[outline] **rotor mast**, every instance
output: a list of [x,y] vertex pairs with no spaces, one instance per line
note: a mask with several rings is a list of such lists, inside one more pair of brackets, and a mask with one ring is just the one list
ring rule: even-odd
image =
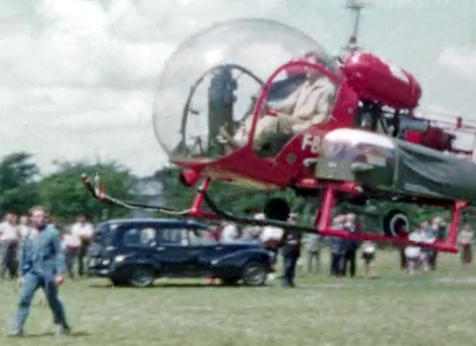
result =
[[346,49],[350,51],[354,51],[358,49],[357,40],[358,33],[360,20],[360,13],[362,8],[364,8],[364,4],[359,0],[347,0],[347,8],[351,10],[352,16],[353,26],[352,31],[347,44]]

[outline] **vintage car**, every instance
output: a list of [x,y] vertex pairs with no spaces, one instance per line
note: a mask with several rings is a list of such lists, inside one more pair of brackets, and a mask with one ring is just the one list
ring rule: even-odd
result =
[[218,278],[225,284],[236,284],[241,280],[245,285],[258,286],[265,284],[268,275],[272,270],[272,266],[275,260],[275,254],[268,250],[259,242],[245,242],[221,243],[210,237],[203,237],[207,231],[206,225],[186,220],[150,219],[117,219],[105,221],[97,226],[96,233],[88,254],[88,274],[92,276],[109,278],[115,286],[130,285],[137,287],[151,286],[156,278],[165,277],[183,278],[213,276]]

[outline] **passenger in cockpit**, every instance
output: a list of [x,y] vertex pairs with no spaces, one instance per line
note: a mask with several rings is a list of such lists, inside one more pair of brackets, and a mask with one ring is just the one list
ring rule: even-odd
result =
[[[331,114],[333,104],[336,93],[336,85],[326,76],[316,71],[309,68],[305,68],[307,78],[289,95],[285,99],[278,101],[266,104],[265,108],[262,115],[258,120],[253,141],[253,148],[258,149],[278,135],[285,135],[288,140],[293,136],[312,125],[318,124],[327,121]],[[221,130],[221,135],[227,139],[229,143],[235,147],[240,147],[244,145],[248,139],[253,119],[251,116],[241,126],[233,137]],[[319,56],[315,54],[310,56],[308,53],[307,60],[314,62],[319,62]]]

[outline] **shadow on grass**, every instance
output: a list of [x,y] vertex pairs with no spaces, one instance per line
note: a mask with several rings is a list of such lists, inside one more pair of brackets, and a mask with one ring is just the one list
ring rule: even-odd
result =
[[76,331],[78,332],[73,332],[69,335],[61,336],[57,336],[57,334],[52,332],[34,333],[30,334],[26,334],[20,337],[14,337],[18,339],[30,338],[34,338],[53,337],[72,338],[90,336],[91,334],[85,331]]
[[[224,284],[211,285],[203,283],[157,283],[152,286],[142,288],[138,288],[131,286],[114,286],[111,284],[91,284],[87,286],[91,288],[104,289],[112,289],[110,288],[119,289],[132,289],[130,288],[139,289],[148,289],[179,288],[226,288],[249,287],[242,285],[238,284],[234,285],[222,285]],[[261,287],[266,287],[265,285]]]

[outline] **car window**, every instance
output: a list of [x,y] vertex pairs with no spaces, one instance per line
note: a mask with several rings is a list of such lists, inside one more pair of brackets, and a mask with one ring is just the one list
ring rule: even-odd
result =
[[124,232],[123,237],[123,243],[126,245],[131,246],[154,247],[157,243],[157,230],[149,226],[143,225],[145,226],[135,225]]
[[218,242],[209,231],[201,229],[193,229],[189,232],[190,234],[190,245],[214,245],[218,244]]
[[159,238],[161,243],[170,244],[183,245],[187,245],[188,241],[187,233],[188,233],[187,229],[178,227],[179,228],[161,228],[160,231],[160,236]]

